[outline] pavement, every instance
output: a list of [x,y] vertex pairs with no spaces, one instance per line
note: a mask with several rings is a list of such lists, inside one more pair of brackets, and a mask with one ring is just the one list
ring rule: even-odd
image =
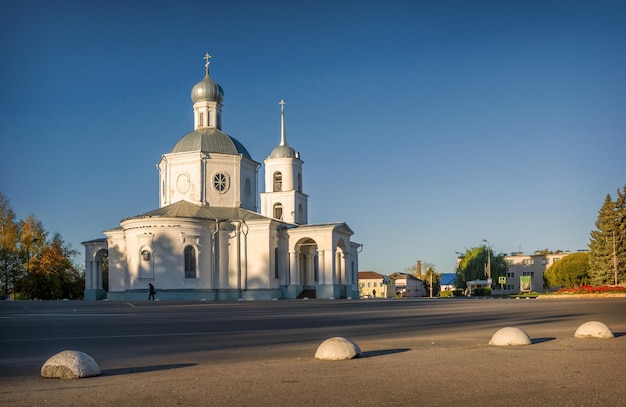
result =
[[[148,358],[138,358],[130,366],[109,365],[104,359],[100,363],[102,376],[72,380],[45,379],[37,374],[0,374],[0,405],[5,406],[354,406],[522,406],[535,405],[566,406],[626,406],[626,401],[626,299],[582,301],[590,311],[583,319],[604,319],[617,337],[613,339],[574,339],[575,324],[555,323],[556,317],[571,308],[572,302],[544,301],[539,306],[552,309],[555,316],[523,325],[532,340],[531,345],[503,347],[488,345],[493,327],[462,330],[452,334],[444,330],[408,330],[392,335],[362,335],[355,341],[363,352],[363,357],[342,361],[316,360],[314,356],[318,342],[284,342],[280,344],[238,347],[220,350],[220,357],[200,353],[160,356],[152,361]],[[610,307],[603,301],[612,301]]]

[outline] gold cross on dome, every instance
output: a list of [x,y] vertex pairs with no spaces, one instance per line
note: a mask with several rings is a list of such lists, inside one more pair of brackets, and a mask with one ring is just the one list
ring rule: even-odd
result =
[[210,64],[209,60],[212,56],[208,53],[207,52],[203,58],[206,62],[205,63],[205,68],[208,75],[209,64]]

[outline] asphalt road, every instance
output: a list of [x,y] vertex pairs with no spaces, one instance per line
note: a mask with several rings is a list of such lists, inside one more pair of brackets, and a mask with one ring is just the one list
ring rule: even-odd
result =
[[[463,405],[467,406],[498,405],[626,406],[626,298],[600,298],[596,299],[521,300],[499,299],[307,300],[255,302],[0,302],[0,405],[94,406],[121,405],[278,405]],[[69,381],[40,378],[39,370],[48,357],[67,349],[81,350],[94,358],[102,370],[102,376]],[[364,357],[348,361],[330,362],[313,359],[318,344],[335,335],[353,339],[362,349]],[[496,330],[510,325],[524,329],[533,341],[529,346],[503,348],[487,345]],[[616,335],[615,339],[574,339],[576,327],[590,320],[604,321]]]

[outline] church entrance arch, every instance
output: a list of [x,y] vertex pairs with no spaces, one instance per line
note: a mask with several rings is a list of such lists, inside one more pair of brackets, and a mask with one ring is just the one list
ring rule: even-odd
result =
[[315,290],[319,277],[319,270],[318,247],[317,243],[312,238],[304,238],[296,244],[295,249],[297,262],[296,262],[298,282],[302,287],[304,291]]
[[105,291],[109,291],[109,284],[108,261],[108,250],[104,249],[101,249],[97,251],[94,259],[95,263],[96,273],[96,278],[98,282],[98,288],[102,289]]

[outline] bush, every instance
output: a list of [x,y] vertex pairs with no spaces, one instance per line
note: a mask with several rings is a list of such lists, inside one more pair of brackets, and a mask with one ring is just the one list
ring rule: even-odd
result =
[[491,288],[487,287],[483,287],[485,288],[478,288],[474,289],[473,295],[476,296],[491,296]]

